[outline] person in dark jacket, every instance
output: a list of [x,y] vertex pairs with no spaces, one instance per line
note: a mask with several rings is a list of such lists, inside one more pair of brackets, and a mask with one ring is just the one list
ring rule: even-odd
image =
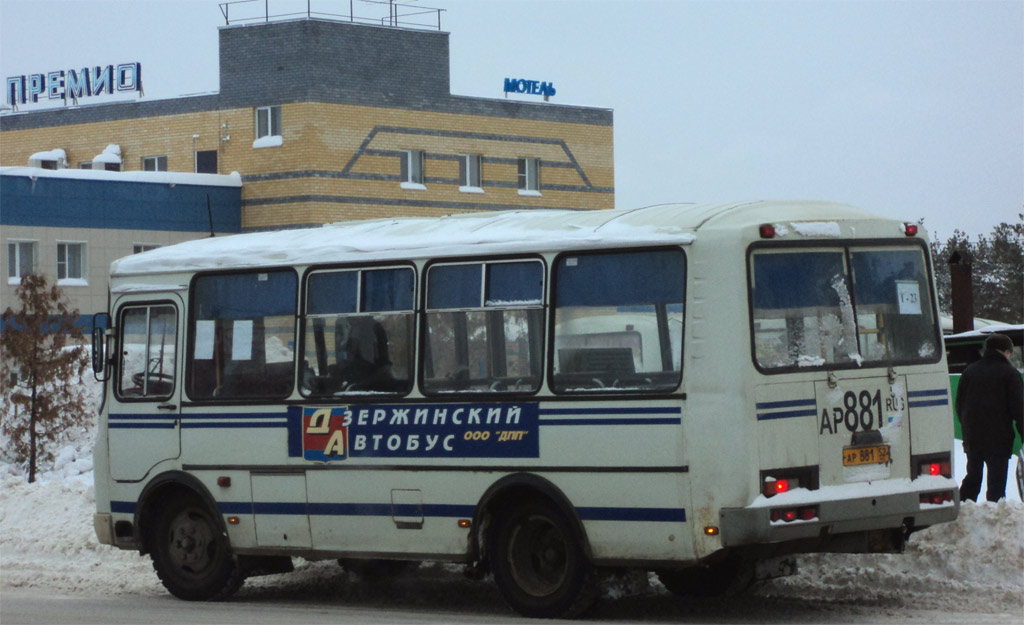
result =
[[1005,496],[1008,461],[1012,454],[1015,425],[1018,432],[1024,433],[1024,385],[1020,372],[1009,362],[1014,347],[1010,338],[1000,334],[992,334],[986,339],[983,357],[965,369],[959,381],[956,408],[962,427],[964,449],[967,456],[967,472],[960,488],[961,499],[976,501],[980,492],[983,468],[987,468],[987,500],[994,502]]

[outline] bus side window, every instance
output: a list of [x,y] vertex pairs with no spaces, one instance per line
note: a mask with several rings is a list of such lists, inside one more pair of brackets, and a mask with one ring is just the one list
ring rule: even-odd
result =
[[303,322],[304,356],[301,389],[303,394],[313,396],[361,393],[407,393],[412,387],[413,356],[415,275],[411,267],[393,268],[318,271],[310,275],[307,285],[306,315]]
[[291,394],[294,374],[294,346],[297,279],[293,270],[268,271],[199,276],[194,280],[188,371],[188,395],[193,399],[283,398]]
[[423,388],[425,392],[534,392],[540,387],[543,346],[543,311],[544,267],[538,260],[498,261],[432,265],[427,274],[426,350],[424,356]]
[[555,288],[555,326],[552,385],[555,392],[617,391],[664,391],[676,388],[680,382],[685,271],[685,257],[680,250],[645,250],[625,252],[573,254],[560,257],[556,265]]
[[177,323],[176,309],[168,304],[125,307],[121,312],[119,345],[121,352],[119,362],[118,396],[124,399],[165,399],[171,395],[174,389],[176,365]]

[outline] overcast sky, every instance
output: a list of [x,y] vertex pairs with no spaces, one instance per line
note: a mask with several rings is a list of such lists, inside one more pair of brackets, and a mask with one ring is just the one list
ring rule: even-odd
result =
[[[441,29],[451,33],[451,92],[460,95],[501,98],[506,76],[553,82],[557,92],[550,102],[614,109],[616,202],[621,208],[667,202],[710,202],[755,199],[823,199],[849,203],[879,213],[914,220],[924,217],[926,227],[944,239],[957,227],[971,235],[988,234],[997,223],[1018,221],[1024,199],[1024,1],[785,2],[420,0],[417,5],[442,8]],[[218,29],[224,22],[216,0],[0,0],[0,74],[5,77],[135,61],[142,62],[146,100],[218,91]],[[314,11],[348,13],[349,0],[310,0]],[[270,0],[271,10],[304,9],[307,0]],[[60,102],[41,100],[35,108],[59,106]],[[116,100],[116,95],[88,99],[89,103]]]

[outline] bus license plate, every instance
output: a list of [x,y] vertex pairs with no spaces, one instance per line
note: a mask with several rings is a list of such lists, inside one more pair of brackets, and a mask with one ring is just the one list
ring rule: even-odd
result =
[[856,447],[843,448],[843,466],[855,466],[869,464],[879,464],[891,462],[889,445],[877,445],[879,446]]

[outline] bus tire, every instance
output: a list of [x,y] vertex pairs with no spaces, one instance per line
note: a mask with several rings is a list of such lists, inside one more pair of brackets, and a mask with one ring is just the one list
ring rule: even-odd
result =
[[719,598],[735,596],[748,589],[754,582],[754,562],[730,558],[709,566],[700,566],[683,569],[660,570],[656,572],[660,581],[669,591],[678,596],[692,598]]
[[160,580],[169,592],[180,599],[198,601],[222,599],[232,594],[242,585],[244,578],[230,550],[227,538],[210,510],[196,495],[178,493],[171,496],[162,507],[156,522],[151,544],[153,565]]
[[572,618],[583,613],[593,604],[597,590],[592,568],[566,516],[552,504],[544,500],[539,499],[499,511],[489,535],[488,551],[495,581],[506,602],[516,611],[526,616],[541,618]]

